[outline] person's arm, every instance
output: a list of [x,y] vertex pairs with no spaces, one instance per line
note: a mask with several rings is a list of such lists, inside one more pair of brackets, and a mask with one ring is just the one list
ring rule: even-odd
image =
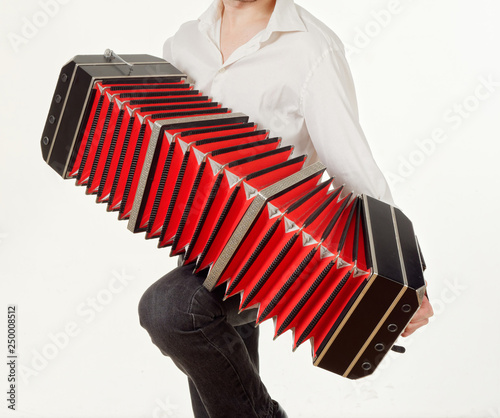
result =
[[[330,175],[335,176],[337,185],[346,184],[346,192],[364,193],[393,205],[394,203],[389,187],[385,178],[376,163],[360,125],[359,121],[355,91],[350,70],[346,61],[343,51],[339,49],[332,49],[324,52],[322,58],[311,71],[308,78],[305,82],[301,96],[302,100],[301,106],[310,136],[320,159],[326,166]],[[429,318],[433,315],[433,309],[426,295],[421,306],[402,334],[403,337],[407,337],[429,322]]]
[[346,192],[353,191],[357,194],[364,193],[394,205],[392,196],[387,182],[375,161],[367,141],[359,123],[355,91],[350,71],[342,50],[332,49],[325,51],[322,57],[311,70],[303,86],[301,94],[301,110],[304,116],[309,134],[320,159],[325,164],[330,175],[335,176],[335,182],[337,186],[346,184]]
[[173,37],[169,37],[165,42],[163,46],[163,58],[168,62],[173,64],[174,66],[174,59],[172,51],[173,39]]

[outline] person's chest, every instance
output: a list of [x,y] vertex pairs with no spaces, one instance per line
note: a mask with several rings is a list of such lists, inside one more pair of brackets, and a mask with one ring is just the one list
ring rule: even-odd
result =
[[231,54],[230,59],[223,63],[221,53],[216,43],[200,35],[189,36],[175,41],[174,64],[187,74],[191,80],[200,91],[236,111],[242,111],[253,117],[260,116],[269,124],[282,124],[286,114],[299,113],[301,89],[311,67],[307,64],[308,58],[298,51],[294,42],[283,39],[272,39],[263,45],[255,40],[241,46]]

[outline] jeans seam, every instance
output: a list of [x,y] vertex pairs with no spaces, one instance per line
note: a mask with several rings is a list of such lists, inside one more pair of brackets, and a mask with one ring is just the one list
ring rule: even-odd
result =
[[[253,404],[250,400],[251,398],[246,390],[244,386],[241,378],[239,374],[234,366],[230,360],[225,354],[224,352],[219,349],[217,345],[212,342],[204,332],[201,328],[200,331],[207,343],[220,353],[229,365],[234,372],[237,377],[240,386],[244,394],[256,417],[258,417],[258,414]],[[197,329],[195,322],[195,316],[192,311],[193,304],[195,300],[196,294],[200,291],[205,288],[200,287],[196,292],[193,292],[189,306],[189,313],[191,316],[194,330]],[[221,311],[221,316],[225,313]]]
[[221,354],[230,366],[235,373],[238,379],[239,384],[243,391],[246,397],[248,402],[251,406],[256,417],[258,417],[258,414],[253,404],[248,400],[251,398],[248,394],[242,382],[242,380],[239,374],[232,363],[229,359],[207,336],[200,328],[201,333],[207,342],[216,350]]
[[[188,312],[191,317],[192,321],[193,330],[197,329],[195,321],[195,316],[193,312],[193,305],[197,295],[200,291],[204,291],[206,289],[202,286],[201,286],[191,295],[191,299],[190,299]],[[224,313],[221,309],[221,317],[222,315],[223,317]]]
[[[151,305],[148,310],[149,311],[148,313],[151,318],[154,318],[157,312],[157,305],[158,307],[157,300],[157,296],[156,292],[153,292],[152,297],[152,301]],[[154,334],[157,335],[164,333],[160,330],[159,324],[155,321],[152,321],[152,324],[150,324],[154,329]],[[157,287],[157,283],[156,283],[152,285],[156,287]]]

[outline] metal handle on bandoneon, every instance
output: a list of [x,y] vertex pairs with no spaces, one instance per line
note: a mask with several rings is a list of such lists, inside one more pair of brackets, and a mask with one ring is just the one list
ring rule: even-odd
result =
[[133,66],[134,65],[126,61],[118,55],[112,50],[110,49],[106,49],[104,53],[104,55],[107,59],[114,58],[118,59],[119,60],[130,67],[131,69]]

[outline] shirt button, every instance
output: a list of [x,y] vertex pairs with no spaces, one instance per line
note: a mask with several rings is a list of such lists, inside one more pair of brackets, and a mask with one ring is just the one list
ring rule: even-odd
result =
[[225,67],[224,67],[220,69],[219,72],[221,74],[225,72],[226,71]]

